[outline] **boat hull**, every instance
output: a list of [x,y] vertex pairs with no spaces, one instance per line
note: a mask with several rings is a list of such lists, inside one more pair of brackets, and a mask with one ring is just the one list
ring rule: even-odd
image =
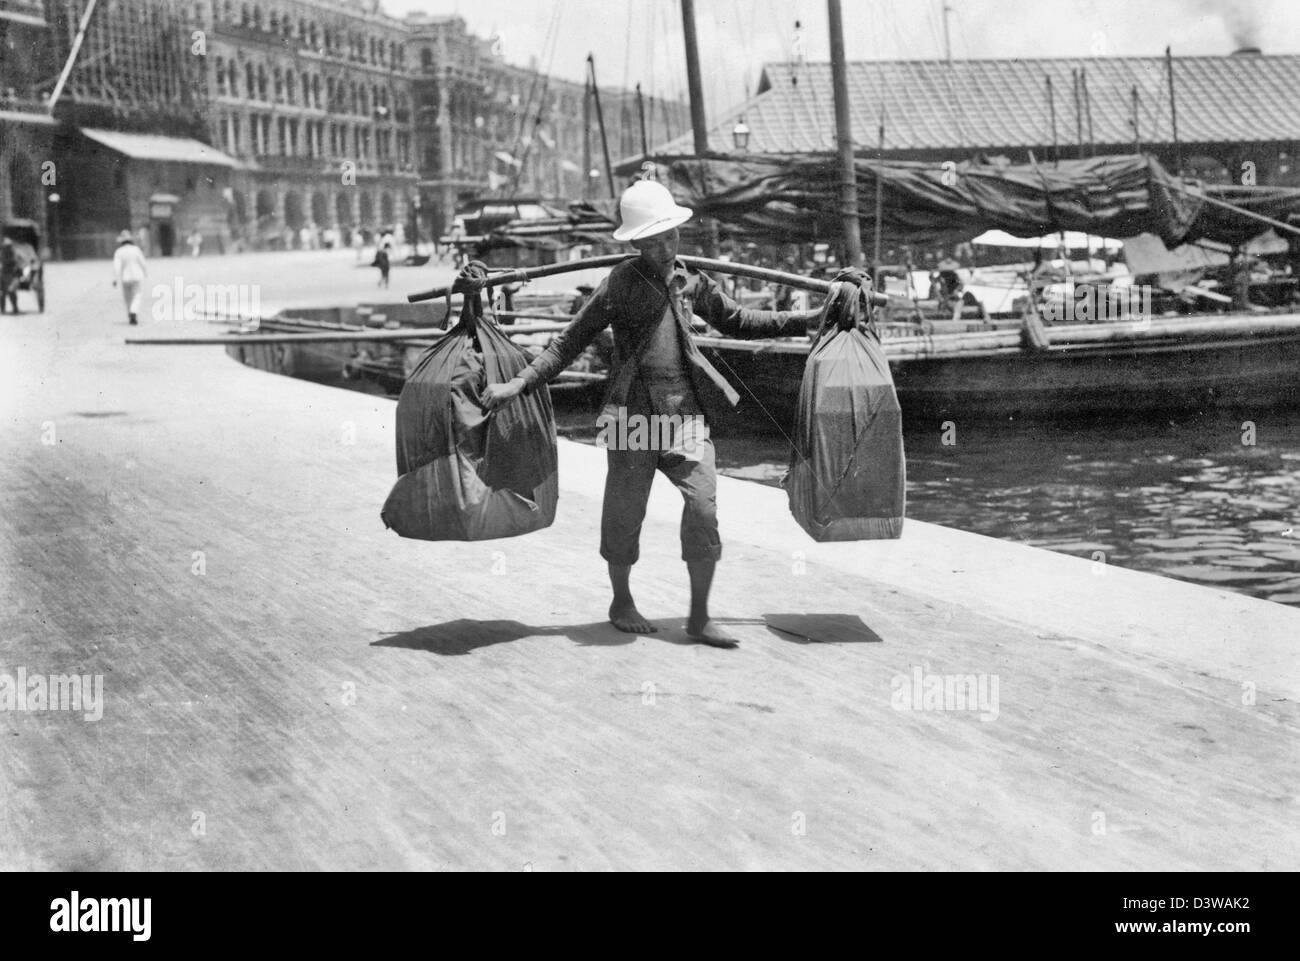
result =
[[[906,419],[1009,418],[1047,419],[1223,409],[1255,410],[1278,406],[1300,406],[1300,317],[1290,330],[1275,315],[1263,327],[1257,317],[1223,321],[1188,334],[1186,324],[1176,333],[1163,333],[1158,321],[1149,332],[1107,341],[1070,343],[1070,329],[1052,328],[1052,347],[1040,350],[1020,348],[1016,331],[987,335],[977,343],[972,336],[888,339],[885,346]],[[390,392],[399,391],[406,372],[429,343],[327,343],[231,346],[228,353],[252,367],[338,385],[362,371],[357,358],[369,358],[362,375]],[[748,421],[773,419],[783,429],[792,419],[808,349],[807,341],[743,343],[701,337],[697,342],[716,367],[740,390],[742,402],[737,415]],[[321,330],[319,325],[282,317],[262,322],[262,332]],[[1094,326],[1075,329],[1078,337],[1112,333]]]
[[[1257,335],[1221,335],[1179,339],[1153,337],[1147,343],[1109,343],[1054,346],[1045,350],[1005,349],[951,353],[945,356],[889,358],[901,405],[907,418],[1046,419],[1225,409],[1253,410],[1279,406],[1300,406],[1300,332]],[[742,408],[750,415],[761,406],[783,423],[793,416],[807,350],[756,352],[736,346],[704,347],[705,355],[741,386]]]

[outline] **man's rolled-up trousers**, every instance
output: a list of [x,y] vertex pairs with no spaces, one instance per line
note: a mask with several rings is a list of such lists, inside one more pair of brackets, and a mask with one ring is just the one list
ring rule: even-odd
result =
[[688,562],[720,559],[721,552],[716,503],[717,483],[714,446],[701,416],[686,415],[683,419],[685,426],[672,430],[672,444],[609,444],[607,456],[608,463],[601,523],[601,555],[608,563],[618,566],[632,566],[639,558],[640,535],[655,472],[662,472],[682,494],[684,501],[680,530],[682,559]]

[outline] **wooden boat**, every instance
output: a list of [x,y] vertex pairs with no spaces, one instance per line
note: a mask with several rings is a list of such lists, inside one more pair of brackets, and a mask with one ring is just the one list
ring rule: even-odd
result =
[[[1245,315],[1173,316],[1138,322],[1045,326],[1037,348],[1021,322],[968,322],[884,325],[881,334],[907,418],[1061,418],[1217,408],[1259,409],[1300,404],[1300,313],[1261,313]],[[233,345],[227,350],[243,364],[338,385],[360,378],[394,394],[432,339],[415,340]],[[791,418],[809,345],[805,338],[741,341],[700,333],[695,340],[709,358],[740,390],[746,418],[765,420],[758,402],[782,424]],[[262,320],[260,333],[361,332],[405,325],[427,327],[441,322],[446,305],[438,302],[424,305],[392,305],[379,309],[299,311]],[[603,378],[590,357],[554,387],[583,394]],[[525,346],[539,352],[553,333],[554,323],[545,331],[520,338]]]
[[[1228,408],[1251,410],[1300,404],[1300,314],[1160,318],[1138,323],[1064,325],[1045,328],[1046,347],[1030,347],[1022,326],[953,333],[930,333],[886,327],[884,343],[905,417],[947,420],[1005,418],[1043,419]],[[742,384],[780,419],[792,413],[808,345],[797,341],[760,343],[703,337],[697,341],[720,369]]]

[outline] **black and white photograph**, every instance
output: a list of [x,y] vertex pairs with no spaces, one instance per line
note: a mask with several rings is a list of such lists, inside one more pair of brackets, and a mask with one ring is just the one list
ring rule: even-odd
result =
[[1300,4],[1268,0],[0,0],[0,870],[58,881],[40,930],[150,940],[150,903],[116,899],[108,875],[403,872],[976,872],[1123,875],[1088,916],[1118,942],[1131,930],[1244,944],[1253,905],[1218,874],[1265,876],[1300,868]]

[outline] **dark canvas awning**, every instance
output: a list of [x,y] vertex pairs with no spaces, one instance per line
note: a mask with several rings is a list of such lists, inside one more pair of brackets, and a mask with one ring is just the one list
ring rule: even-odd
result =
[[238,162],[212,147],[193,139],[153,134],[132,133],[99,129],[81,128],[81,134],[129,158],[156,161],[190,163],[229,167],[239,167]]
[[[956,243],[996,228],[1019,237],[1035,237],[1063,230],[1119,238],[1150,232],[1171,246],[1202,237],[1232,244],[1262,233],[1268,225],[1242,214],[1209,205],[1150,156],[1114,155],[1088,159],[1024,165],[913,162],[857,160],[856,171],[863,235],[868,236],[873,226],[877,180],[882,194],[882,234],[891,243]],[[836,242],[840,235],[837,160],[821,154],[783,157],[675,159],[659,163],[658,176],[680,202],[752,239],[770,242]],[[1204,194],[1278,220],[1300,219],[1300,189],[1205,186]]]

